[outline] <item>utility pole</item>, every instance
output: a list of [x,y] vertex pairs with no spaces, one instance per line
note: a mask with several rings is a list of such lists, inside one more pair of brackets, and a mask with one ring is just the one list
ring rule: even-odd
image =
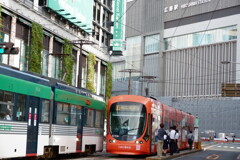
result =
[[146,96],[149,97],[149,83],[158,83],[158,81],[153,80],[158,77],[156,76],[142,76],[141,78],[143,79],[139,80],[139,82],[147,82],[147,87],[145,88]]
[[74,40],[73,39],[72,44],[78,44],[81,46],[77,48],[81,49],[80,50],[79,60],[79,64],[78,79],[78,88],[79,88],[83,87],[81,86],[82,82],[82,64],[81,60],[83,59],[81,59],[82,53],[82,46],[85,45],[96,45],[96,43],[91,41],[85,40]]
[[130,96],[131,92],[131,74],[134,73],[140,73],[141,71],[134,69],[126,69],[118,71],[121,72],[128,72],[129,74],[128,88],[128,93]]

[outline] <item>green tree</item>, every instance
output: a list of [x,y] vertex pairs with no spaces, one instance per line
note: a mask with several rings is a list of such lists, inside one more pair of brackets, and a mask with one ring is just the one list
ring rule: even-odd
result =
[[65,81],[69,84],[71,85],[72,83],[73,66],[74,62],[72,56],[73,45],[72,44],[71,45],[69,41],[65,39],[64,42],[63,51],[64,49],[64,54],[69,54],[66,56],[64,56],[64,61],[63,70],[64,74],[62,75],[66,74]]
[[107,68],[107,72],[106,87],[106,101],[111,98],[112,92],[112,69],[113,71],[112,64],[110,63],[108,63]]
[[41,53],[43,49],[43,30],[42,26],[34,22],[33,21],[32,25],[31,46],[29,58],[29,71],[34,72],[40,74],[42,73],[41,61],[42,59]]
[[87,76],[87,81],[86,88],[92,91],[92,93],[95,93],[94,82],[94,67],[96,63],[96,58],[94,54],[93,53],[89,53],[88,59],[88,63]]

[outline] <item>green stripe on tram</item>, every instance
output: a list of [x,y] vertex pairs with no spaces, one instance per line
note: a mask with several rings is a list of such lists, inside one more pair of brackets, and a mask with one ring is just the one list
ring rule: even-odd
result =
[[[100,110],[104,110],[105,108],[105,103],[97,100],[95,100],[92,98],[81,95],[76,94],[69,92],[57,89],[55,91],[55,97],[54,97],[56,101],[72,104],[83,106],[89,106],[89,108],[97,109]],[[86,100],[90,100],[90,105],[86,105]]]
[[10,91],[11,92],[27,95],[38,97],[46,99],[51,99],[51,88],[48,86],[46,86],[31,82],[20,79],[15,78],[0,74],[0,90]]

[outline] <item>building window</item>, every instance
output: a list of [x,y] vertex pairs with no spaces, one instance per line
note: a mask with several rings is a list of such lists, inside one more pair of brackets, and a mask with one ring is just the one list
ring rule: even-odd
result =
[[96,61],[96,64],[94,66],[94,86],[96,92],[98,80],[98,63],[100,62]]
[[52,60],[52,77],[57,79],[61,79],[62,69],[62,61],[61,56],[58,55],[62,53],[62,44],[59,42],[55,40],[54,39],[53,46],[53,51],[52,55],[53,53]]
[[100,94],[103,95],[105,95],[106,81],[106,66],[102,64],[101,65],[101,72],[100,77],[101,75],[100,79],[101,78],[100,90]]
[[77,69],[77,50],[74,50],[73,48],[73,54],[72,52],[73,58],[73,63],[74,61],[73,68],[72,81],[72,85],[75,86],[76,85],[76,81]]
[[155,53],[160,51],[160,34],[158,34],[156,35],[146,36],[145,39],[145,54]]
[[82,54],[81,56],[82,64],[82,82],[81,86],[84,88],[86,88],[87,76],[87,57],[86,56]]
[[231,26],[229,27],[220,28],[216,29],[202,32],[193,33],[185,35],[175,37],[165,38],[164,41],[165,46],[165,50],[172,50],[176,49],[185,48],[203,45],[216,43],[228,41],[237,39],[237,26]]
[[44,38],[43,42],[44,48],[42,52],[42,75],[43,75],[47,76],[48,74],[48,64],[49,50],[49,45],[50,37],[49,37],[45,35]]
[[17,55],[13,55],[15,56],[14,59],[18,59],[19,61],[16,60],[13,65],[14,66],[18,68],[19,68],[24,71],[27,70],[27,59],[26,61],[27,52],[29,48],[28,41],[29,43],[30,31],[30,27],[28,25],[24,24],[23,23],[19,21],[16,25],[16,32],[15,47],[19,47],[19,54]]

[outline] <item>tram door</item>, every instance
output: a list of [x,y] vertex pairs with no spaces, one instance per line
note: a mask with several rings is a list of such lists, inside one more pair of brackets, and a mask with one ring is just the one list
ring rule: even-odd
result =
[[39,98],[33,97],[30,96],[27,103],[28,115],[27,139],[27,156],[36,156],[37,154],[37,142],[38,128],[38,124],[37,120],[38,118],[38,114]]
[[82,141],[83,125],[83,115],[82,117],[83,110],[82,112],[83,108],[84,107],[79,106],[78,108],[77,106],[77,127],[78,125],[77,132],[77,140],[78,138],[76,149],[77,147],[77,152],[82,152]]

